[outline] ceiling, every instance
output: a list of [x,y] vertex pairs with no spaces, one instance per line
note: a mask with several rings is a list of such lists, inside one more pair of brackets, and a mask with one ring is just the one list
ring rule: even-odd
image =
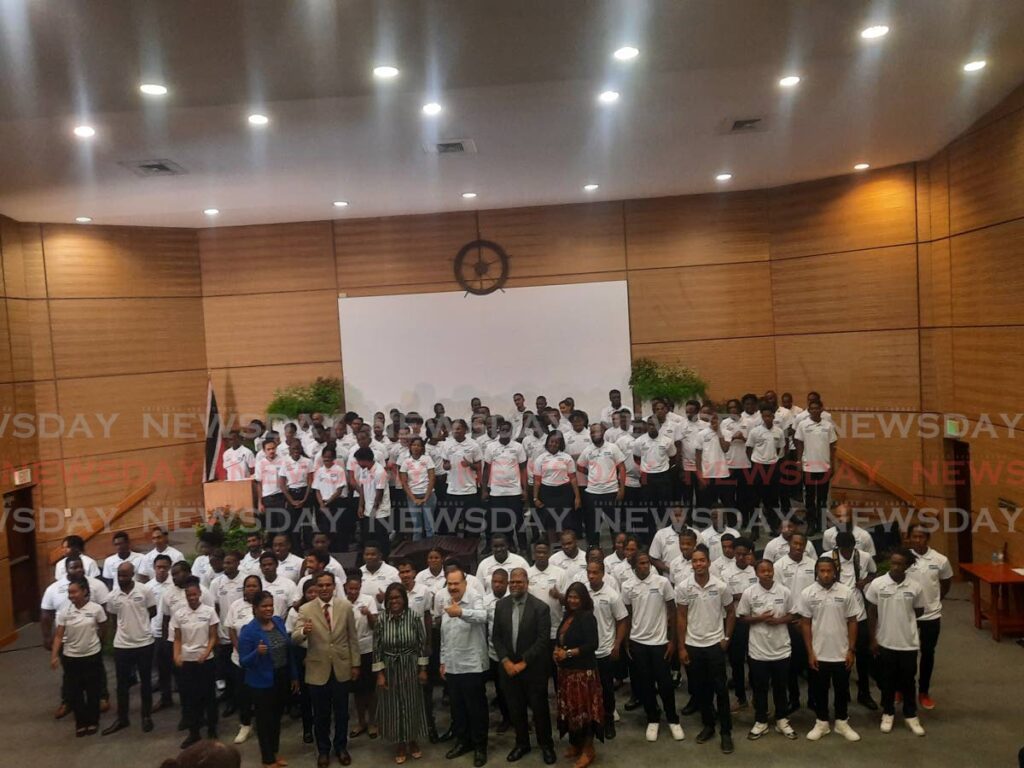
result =
[[[437,0],[0,0],[0,212],[24,221],[69,222],[86,215],[96,223],[199,227],[560,203],[765,187],[850,172],[855,162],[869,162],[874,168],[929,157],[1024,80],[1024,1],[983,0]],[[140,178],[119,163],[156,158],[177,162],[187,173],[169,178]],[[422,145],[453,138],[473,138],[479,153],[459,156],[429,154]],[[720,133],[723,120],[763,116],[768,129],[739,136]],[[887,37],[865,42],[858,33],[873,23],[891,27]],[[375,80],[372,68],[391,63],[402,71],[393,81]],[[166,97],[146,97],[137,90],[144,81],[167,85]],[[624,44],[641,50],[632,62],[617,62],[611,53]],[[602,106],[595,97],[608,88],[622,94],[617,103]],[[76,139],[71,129],[84,123],[96,128],[93,139]],[[440,116],[426,117],[420,107],[431,100],[444,105]],[[804,78],[794,89],[781,88],[777,80],[790,73]],[[245,118],[255,111],[270,117],[268,125],[253,128]],[[985,58],[986,69],[967,75],[964,62]],[[722,170],[734,174],[728,183],[715,182]]]

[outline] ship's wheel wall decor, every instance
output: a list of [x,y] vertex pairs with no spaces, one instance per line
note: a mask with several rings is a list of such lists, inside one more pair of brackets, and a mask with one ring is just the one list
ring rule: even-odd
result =
[[509,276],[509,256],[500,245],[492,241],[480,239],[469,242],[462,247],[455,258],[454,267],[455,278],[466,292],[476,295],[487,295],[503,288]]

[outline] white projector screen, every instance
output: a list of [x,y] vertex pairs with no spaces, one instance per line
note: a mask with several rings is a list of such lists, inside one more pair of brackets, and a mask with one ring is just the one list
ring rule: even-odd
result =
[[523,392],[528,410],[533,410],[536,395],[545,395],[551,407],[570,394],[594,422],[608,403],[608,390],[621,389],[624,405],[633,402],[627,386],[631,367],[627,282],[615,281],[506,289],[483,297],[453,292],[338,299],[346,408],[365,417],[395,407],[405,412],[416,410],[429,419],[434,402],[443,402],[450,418],[469,417],[469,400],[476,395],[497,415],[510,416],[513,393]]

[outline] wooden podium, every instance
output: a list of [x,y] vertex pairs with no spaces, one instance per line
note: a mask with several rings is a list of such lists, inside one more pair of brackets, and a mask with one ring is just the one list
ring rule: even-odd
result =
[[237,481],[215,481],[203,483],[205,512],[209,518],[210,513],[218,510],[229,509],[234,513],[238,515],[244,524],[251,525],[255,523],[255,513],[258,508],[258,502],[256,484],[252,479]]

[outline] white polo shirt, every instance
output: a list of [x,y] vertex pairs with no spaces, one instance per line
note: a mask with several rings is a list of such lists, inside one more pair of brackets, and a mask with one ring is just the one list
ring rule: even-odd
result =
[[260,486],[260,494],[263,499],[279,492],[279,485],[278,481],[283,463],[281,454],[275,454],[275,458],[271,460],[262,451],[255,461],[254,470],[254,476]]
[[[472,438],[466,437],[462,442],[458,442],[452,437],[446,441],[443,455],[445,460],[449,462],[447,491],[448,495],[471,495],[477,492],[479,480],[474,466],[483,459],[483,452],[479,445]],[[461,466],[464,460],[470,467]]]
[[753,564],[741,569],[735,566],[729,571],[727,584],[731,593],[734,597],[739,596],[751,586],[758,583],[756,572]]
[[439,443],[435,444],[428,441],[425,444],[425,455],[429,456],[435,465],[435,478],[444,477],[447,475],[447,470],[444,469],[443,463],[444,443]]
[[154,638],[159,639],[163,638],[163,625],[162,598],[168,587],[173,585],[172,579],[169,575],[163,582],[159,582],[155,578],[146,583],[151,590],[157,603],[157,611],[156,615],[151,622],[151,632]]
[[[721,428],[722,435],[729,443],[729,448],[725,455],[729,468],[750,468],[750,461],[746,453],[746,444],[749,433],[749,427],[740,419],[729,416],[722,421]],[[737,436],[742,439],[733,440]]]
[[614,645],[617,622],[627,618],[629,614],[620,594],[609,585],[606,580],[602,585],[601,589],[596,591],[587,582],[587,589],[592,599],[594,606],[593,612],[597,623],[598,631],[598,646],[595,654],[595,658],[606,658],[610,655]]
[[143,554],[142,560],[139,564],[137,571],[137,575],[146,576],[150,578],[154,578],[154,573],[153,564],[156,557],[160,555],[165,555],[171,558],[171,566],[186,559],[180,551],[168,545],[163,552],[158,552],[155,548]]
[[532,486],[534,482],[535,467],[534,464],[536,458],[546,451],[545,445],[546,435],[539,438],[530,433],[523,440],[522,444],[527,455],[527,481],[528,485]]
[[379,611],[376,599],[365,594],[360,594],[352,606],[355,619],[356,633],[360,654],[365,654],[373,652],[373,638],[374,632],[370,624],[368,615],[364,615],[363,610],[364,606],[370,615],[377,615]]
[[446,575],[443,569],[437,574],[432,573],[428,567],[417,573],[416,580],[416,584],[422,584],[428,588],[431,592],[436,595],[438,591],[445,589],[446,585]]
[[837,432],[831,421],[825,421],[824,416],[820,422],[815,422],[810,418],[799,420],[795,432],[794,439],[803,442],[802,466],[804,471],[818,473],[827,472],[831,467],[830,448],[831,444],[837,442]]
[[55,620],[56,626],[64,628],[62,643],[62,651],[65,657],[80,658],[91,656],[101,652],[102,644],[98,631],[99,624],[103,623],[107,617],[103,608],[90,600],[79,609],[69,601],[57,612]]
[[785,456],[786,449],[784,431],[774,424],[770,429],[763,424],[751,427],[745,446],[752,449],[750,458],[753,463],[764,465],[772,465]]
[[848,619],[856,619],[861,609],[851,590],[843,584],[836,582],[828,589],[816,582],[803,589],[796,602],[796,613],[811,620],[812,646],[818,661],[831,662],[845,662],[847,651],[851,650],[847,625]]
[[640,458],[640,468],[642,473],[649,474],[656,474],[668,471],[670,466],[670,458],[676,456],[676,449],[673,439],[665,435],[659,435],[653,438],[646,433],[634,439],[633,448],[633,455]]
[[126,593],[121,590],[119,583],[115,581],[106,605],[109,612],[116,614],[116,631],[113,643],[113,647],[127,649],[144,647],[154,643],[149,608],[157,608],[157,598],[148,584],[134,582],[130,592]]
[[124,563],[131,563],[133,566],[137,575],[143,559],[142,553],[132,551],[127,558],[121,559],[117,553],[108,556],[104,561],[102,571],[102,578],[112,581],[117,581],[117,568]]
[[269,582],[265,577],[261,577],[264,590],[271,593],[274,598],[274,615],[283,618],[287,615],[288,610],[301,596],[296,583],[278,572],[274,582]]
[[581,453],[577,462],[578,468],[586,473],[587,481],[586,492],[593,494],[607,494],[616,493],[619,488],[617,467],[625,462],[625,457],[620,448],[606,439],[599,448],[591,442]]
[[916,614],[915,609],[924,609],[925,601],[920,584],[907,574],[901,583],[895,582],[888,573],[871,582],[865,589],[865,598],[877,607],[876,639],[879,645],[884,648],[896,651],[918,651],[920,646]]
[[312,461],[305,456],[301,456],[297,459],[292,459],[289,455],[283,459],[279,472],[279,477],[285,479],[288,488],[300,490],[307,488],[309,481],[309,476],[313,471]]
[[228,631],[230,625],[227,623],[228,613],[233,603],[242,597],[244,582],[247,576],[240,569],[233,580],[225,572],[215,577],[210,584],[210,591],[213,596],[220,620],[219,635],[221,642],[230,642]]
[[399,466],[399,472],[406,474],[406,481],[412,494],[419,496],[425,494],[429,486],[429,471],[434,469],[436,474],[436,465],[432,457],[426,451],[417,459],[408,454]]
[[199,578],[202,584],[206,585],[210,583],[212,577],[208,578],[208,574],[212,571],[209,555],[198,555],[192,563],[191,570],[191,575]]
[[921,587],[924,600],[924,613],[919,620],[924,621],[932,620],[941,618],[942,609],[941,596],[941,580],[952,579],[953,573],[948,557],[930,548],[923,554],[916,554],[916,561],[907,571],[908,576],[912,577]]
[[500,440],[495,440],[489,443],[484,453],[484,462],[489,465],[488,482],[489,491],[492,496],[503,497],[521,496],[523,490],[521,480],[520,466],[527,462],[527,456],[525,448],[519,443],[513,440],[506,445],[502,444]]
[[550,635],[551,639],[555,638],[562,618],[563,610],[561,600],[551,597],[550,593],[551,587],[556,587],[563,596],[570,583],[567,578],[565,571],[549,561],[548,567],[542,571],[535,566],[531,566],[528,571],[528,588],[530,593],[547,604],[551,613],[551,624]]
[[613,414],[620,409],[614,407],[610,405],[603,407],[600,414],[600,422],[609,428],[611,427]]
[[410,611],[416,616],[422,619],[423,616],[430,613],[432,608],[434,595],[426,586],[414,583],[413,588],[407,591]]
[[[718,479],[729,477],[729,467],[725,452],[721,445],[719,433],[708,427],[699,432],[699,449],[701,453],[701,470],[703,478]],[[726,437],[723,432],[721,437]]]
[[636,439],[631,434],[625,433],[615,440],[616,445],[623,453],[626,472],[625,486],[631,488],[641,488],[640,471],[635,459],[636,454],[634,449]]
[[709,550],[709,557],[712,563],[722,556],[721,537],[726,533],[731,533],[734,537],[739,538],[739,534],[737,530],[731,527],[727,527],[719,532],[712,526],[700,532],[699,539]]
[[[100,578],[101,572],[96,561],[87,555],[83,554],[79,556],[83,566],[85,576],[89,578]],[[65,578],[67,574],[66,569],[66,563],[67,557],[60,559],[55,565],[54,572],[55,581]]]
[[230,481],[247,480],[252,474],[255,467],[255,456],[249,448],[243,445],[238,448],[226,448],[222,455],[222,465],[227,475],[226,479]]
[[[168,577],[167,584],[160,595],[160,611],[163,616],[172,617],[179,608],[187,606],[187,599],[185,595],[185,590],[174,585],[172,580]],[[200,585],[201,592],[200,603],[215,607],[213,595],[207,588]],[[172,640],[173,636],[167,639]]]
[[628,582],[623,584],[622,597],[624,604],[631,609],[632,618],[629,639],[640,644],[656,646],[668,644],[667,622],[668,618],[668,611],[675,598],[673,588],[666,578],[657,573],[652,568],[646,579],[641,580],[635,574]]
[[696,452],[700,446],[700,433],[708,424],[697,417],[695,420],[685,419],[680,428],[682,456],[682,468],[687,471],[696,471]]
[[546,450],[534,460],[534,475],[541,475],[541,485],[551,487],[558,487],[566,485],[570,482],[570,476],[576,472],[576,464],[569,454],[561,451],[553,454]]
[[[767,543],[762,554],[762,558],[775,562],[782,557],[789,553],[789,542],[780,534]],[[807,539],[805,547],[805,558],[816,559],[817,555],[813,543]]]
[[[742,593],[737,609],[737,616],[759,616],[770,613],[777,618],[793,613],[793,602],[790,591],[776,579],[770,589],[766,589],[758,582],[748,588]],[[748,654],[751,659],[759,661],[775,661],[787,658],[791,655],[791,644],[788,626],[783,624],[775,625],[760,622],[749,626]]]
[[615,443],[625,434],[624,430],[618,427],[613,427],[609,426],[605,431],[604,438],[606,442]]
[[371,597],[376,601],[378,593],[383,593],[390,584],[401,581],[396,567],[382,561],[377,570],[371,573],[365,564],[361,566],[362,582],[360,593]]
[[[243,627],[254,619],[253,606],[241,597],[232,603],[229,608],[226,620],[229,639],[230,642],[230,630],[234,630],[236,635],[239,635]],[[233,648],[231,657],[232,661],[235,666],[240,666],[240,662],[238,654],[237,648]],[[218,624],[218,631],[220,637],[221,632]]]
[[347,494],[347,473],[342,463],[336,459],[329,468],[323,465],[318,468],[314,474],[313,489],[319,492],[322,499],[326,502],[332,498],[337,491],[341,488],[340,498],[344,498]]
[[[219,625],[219,619],[214,608],[201,602],[198,607],[194,610],[187,605],[177,608],[171,615],[169,629],[173,638],[176,629],[181,632],[181,661],[186,662],[197,662],[209,643],[210,627]],[[212,659],[212,655],[206,659]]]
[[697,583],[696,577],[687,580],[675,588],[675,598],[678,604],[687,606],[687,627],[684,644],[696,647],[709,647],[724,640],[724,623],[728,606],[732,604],[733,597],[727,586],[722,580],[710,575],[704,587]]
[[[356,475],[356,479],[364,499],[365,512],[368,518],[379,519],[390,517],[391,511],[390,489],[387,471],[379,463],[375,463],[368,468],[359,467]],[[377,490],[382,490],[383,494],[379,506],[373,508]]]
[[581,581],[584,585],[587,583],[586,570],[587,563],[586,558],[586,554],[582,549],[578,548],[575,557],[570,558],[563,549],[550,555],[550,564],[559,567],[566,573],[566,584],[568,585],[576,581]]
[[278,560],[277,565],[277,574],[288,579],[297,584],[304,564],[304,559],[293,553],[289,553],[284,560]]
[[730,573],[735,569],[735,562],[734,558],[727,558],[724,555],[712,561],[709,567],[709,571],[711,575],[722,580],[727,583]]
[[855,603],[859,606],[858,621],[864,621],[867,617],[861,590],[856,588],[856,582],[857,568],[855,568],[854,558],[858,558],[859,564],[859,573],[861,578],[877,573],[877,567],[874,560],[870,555],[855,548],[850,559],[846,559],[835,549],[839,564],[839,573],[838,580],[852,590]]
[[[55,613],[69,603],[68,592],[69,580],[65,577],[50,584],[44,592],[41,602],[41,609],[51,611]],[[102,606],[108,598],[109,591],[105,584],[96,578],[87,578],[90,590],[90,601]]]
[[[853,534],[855,547],[873,557],[876,555],[876,549],[872,538],[869,532],[860,526],[852,525],[851,532]],[[832,526],[825,531],[822,537],[822,541],[823,551],[826,552],[836,547],[836,541],[839,530],[837,526]]]
[[660,560],[668,566],[681,556],[679,548],[679,532],[671,524],[658,530],[653,537],[649,550],[649,557]]
[[680,552],[680,556],[673,560],[670,567],[669,580],[676,588],[692,577],[693,571],[692,560],[682,557]]
[[576,461],[586,448],[592,445],[589,429],[585,427],[581,431],[577,432],[572,429],[565,433],[566,451]]
[[485,595],[491,593],[491,577],[496,570],[501,569],[505,570],[507,574],[511,575],[511,571],[516,568],[521,568],[528,571],[530,566],[526,559],[515,553],[509,552],[504,562],[499,563],[494,555],[489,556],[480,561],[476,574],[485,591]]
[[816,558],[810,557],[805,553],[803,557],[799,562],[792,559],[788,553],[774,562],[775,573],[775,580],[786,586],[794,597],[794,602],[804,589],[815,581],[815,566]]

